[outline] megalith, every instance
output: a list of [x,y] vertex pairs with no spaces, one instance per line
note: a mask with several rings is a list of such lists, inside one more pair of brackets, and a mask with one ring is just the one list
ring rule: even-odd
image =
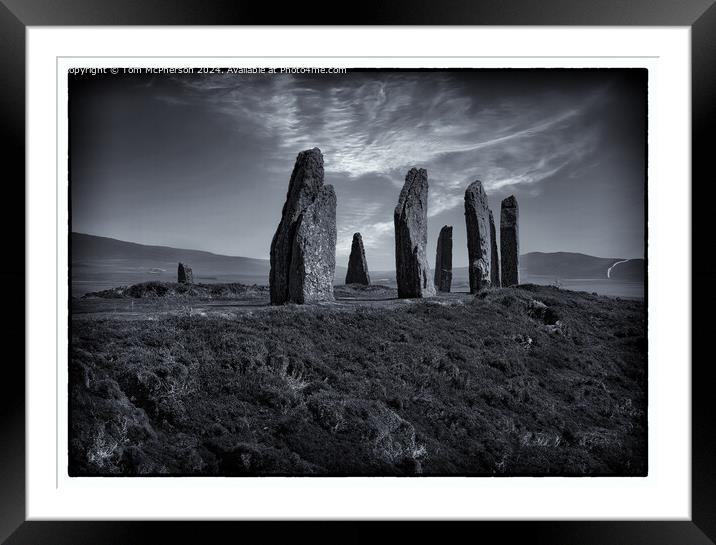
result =
[[518,226],[519,214],[519,209],[517,201],[514,196],[509,196],[502,201],[501,206],[500,233],[501,279],[503,288],[519,284],[519,230]]
[[353,236],[345,283],[348,284],[355,284],[370,285],[370,280],[361,233],[357,232]]
[[496,235],[496,229],[492,210],[490,208],[489,213],[490,232],[491,248],[491,273],[490,275],[492,287],[497,288],[501,286],[500,273],[500,269],[498,247]]
[[336,197],[332,186],[324,184],[323,156],[319,148],[299,152],[290,180],[288,191],[280,222],[272,241],[270,251],[270,299],[272,304],[295,303],[304,303],[333,300],[333,281],[335,269],[336,221]]
[[443,292],[450,292],[451,288],[452,274],[452,239],[453,227],[445,225],[440,231],[437,243],[435,271],[435,278],[434,282],[437,290]]
[[396,277],[398,289],[398,297],[403,298],[421,298],[435,295],[435,289],[426,254],[427,233],[428,178],[426,169],[413,168],[407,173],[394,214],[396,254]]
[[178,283],[185,284],[193,284],[193,272],[190,266],[180,262],[178,264]]
[[466,190],[464,199],[467,237],[469,282],[471,293],[478,293],[481,289],[491,287],[491,251],[488,200],[481,181],[475,180]]

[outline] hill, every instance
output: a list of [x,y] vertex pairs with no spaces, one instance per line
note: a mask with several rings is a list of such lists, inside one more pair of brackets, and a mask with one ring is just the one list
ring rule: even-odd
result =
[[[217,282],[267,285],[270,267],[269,260],[216,254],[210,252],[140,244],[86,234],[71,233],[72,295],[79,297],[88,292],[98,291],[155,280],[166,282],[176,282],[176,268],[179,261],[186,262],[193,268],[195,281],[207,283]],[[520,271],[523,281],[537,283],[551,283],[556,280],[575,279],[595,279],[620,282],[643,282],[644,261],[640,259],[603,258],[577,253],[562,252],[550,253],[533,252],[522,255]],[[468,271],[466,267],[454,267],[453,272],[453,290],[468,290]],[[370,270],[373,283],[395,286],[395,271]],[[579,286],[574,288],[614,295],[618,293],[610,291],[608,286]],[[345,278],[346,267],[336,266],[335,284],[342,284]],[[606,271],[613,266],[609,280]]]
[[532,252],[521,256],[520,266],[530,275],[553,276],[564,278],[606,278],[608,268],[623,258],[601,258],[579,253],[561,252],[550,253]]
[[175,277],[177,264],[180,261],[189,263],[201,279],[203,275],[214,276],[228,274],[240,274],[252,276],[268,276],[269,265],[268,260],[220,255],[204,251],[182,249],[160,246],[146,245],[79,233],[71,233],[71,254],[73,268],[110,266],[120,270],[145,272],[149,274],[157,274],[165,270]]
[[[106,290],[123,285],[130,285],[154,280],[166,282],[176,282],[178,261],[188,263],[193,269],[195,282],[205,282],[238,283],[268,285],[270,260],[215,254],[210,252],[141,244],[79,233],[71,233],[72,295],[79,297],[89,292]],[[341,283],[345,275],[345,268],[337,267],[336,277]]]
[[[495,289],[476,297],[393,300],[390,306],[294,305],[241,309],[231,297],[223,307],[198,308],[203,302],[178,301],[177,312],[166,312],[166,301],[151,297],[133,305],[134,315],[119,319],[115,313],[73,313],[70,348],[70,475],[646,475],[646,336],[643,303],[526,284],[518,289]],[[354,289],[349,295],[367,300],[375,296],[368,291]]]

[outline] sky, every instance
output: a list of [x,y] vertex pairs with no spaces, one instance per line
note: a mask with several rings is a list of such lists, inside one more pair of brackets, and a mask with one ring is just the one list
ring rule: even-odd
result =
[[346,74],[71,75],[69,93],[71,222],[73,231],[141,243],[208,251],[228,255],[268,258],[271,240],[278,224],[295,158],[301,150],[318,147],[324,152],[325,184],[333,184],[337,197],[337,265],[347,266],[353,232],[362,233],[369,270],[390,270],[395,268],[393,212],[409,168],[428,169],[428,255],[434,256],[440,227],[453,224],[454,267],[467,266],[463,191],[473,180],[481,180],[498,223],[501,199],[514,194],[520,206],[520,253],[567,251],[612,258],[643,258],[646,151],[646,70],[636,69],[431,70],[427,71],[352,71]]

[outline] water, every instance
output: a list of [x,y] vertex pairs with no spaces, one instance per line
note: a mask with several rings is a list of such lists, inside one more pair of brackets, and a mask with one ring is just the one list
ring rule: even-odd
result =
[[562,279],[556,280],[551,276],[523,275],[520,279],[522,283],[531,283],[541,285],[558,285],[562,289],[567,289],[575,291],[582,291],[609,296],[629,298],[643,299],[645,292],[645,286],[643,282],[634,282],[617,280],[604,278],[600,279]]

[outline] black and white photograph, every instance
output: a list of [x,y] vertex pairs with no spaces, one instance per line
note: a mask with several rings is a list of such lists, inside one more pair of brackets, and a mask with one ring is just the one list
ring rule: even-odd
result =
[[68,468],[69,476],[511,477],[518,476],[587,477],[648,475],[647,408],[647,70],[643,68],[430,68],[210,68],[74,69],[68,74],[69,178]]

